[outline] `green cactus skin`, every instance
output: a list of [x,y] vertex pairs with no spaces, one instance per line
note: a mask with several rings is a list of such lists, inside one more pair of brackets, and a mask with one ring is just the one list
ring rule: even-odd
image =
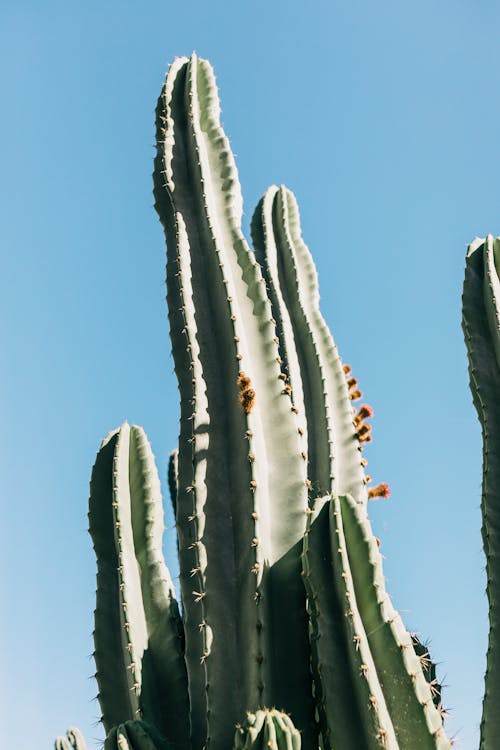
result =
[[101,445],[92,474],[89,508],[89,524],[98,563],[95,620],[95,655],[99,693],[104,725],[108,732],[114,726],[141,716],[155,724],[165,737],[181,747],[188,747],[188,733],[187,677],[184,664],[182,627],[171,579],[162,556],[163,512],[159,481],[150,447],[142,428],[126,424],[110,433]]
[[[366,513],[367,490],[353,409],[341,359],[320,311],[317,277],[312,258],[302,238],[296,200],[286,187],[268,189],[254,215],[251,228],[256,255],[248,247],[241,229],[242,201],[233,157],[220,123],[217,92],[211,66],[194,55],[172,63],[157,106],[157,156],[155,162],[155,204],[167,238],[167,296],[173,353],[181,400],[180,442],[169,463],[169,488],[176,518],[183,613],[181,621],[171,579],[162,556],[163,511],[158,476],[150,446],[142,428],[126,424],[110,433],[100,447],[92,473],[89,524],[98,563],[94,638],[99,695],[107,736],[105,750],[215,750],[231,746],[235,724],[234,750],[253,747],[316,750],[450,750],[443,728],[434,669],[422,644],[406,631],[385,590],[380,556]],[[69,750],[65,737],[57,750]]]
[[430,687],[433,698],[434,704],[439,711],[445,716],[446,712],[443,708],[442,703],[442,685],[438,682],[437,675],[437,669],[436,665],[432,660],[430,656],[428,647],[424,642],[423,644],[415,633],[410,633],[415,652],[419,658],[424,676]]
[[[269,577],[270,566],[282,559],[281,569],[300,571],[299,550],[306,523],[307,493],[305,460],[295,406],[283,387],[280,355],[272,311],[261,272],[244,239],[241,228],[241,198],[233,156],[219,122],[219,105],[212,71],[208,63],[194,56],[177,60],[169,70],[157,111],[158,153],[155,170],[155,199],[167,239],[167,290],[173,354],[181,398],[181,424],[178,465],[177,519],[193,748],[201,748],[207,741],[218,747],[230,742],[229,729],[248,709],[281,703],[286,696],[294,699],[294,720],[305,732],[313,720],[307,659],[288,659],[289,612],[297,612],[297,596],[304,601],[299,582],[291,588],[289,605],[278,566]],[[291,618],[306,647],[305,614]],[[251,401],[243,402],[244,390],[241,372],[255,395]],[[227,691],[226,674],[233,674],[232,689]],[[273,665],[277,660],[284,668],[277,671]],[[271,635],[279,630],[280,642]]]
[[177,503],[178,477],[178,450],[173,450],[170,455],[168,466],[168,480],[169,492],[173,510],[174,516],[176,515]]
[[367,501],[365,476],[361,463],[360,448],[353,423],[352,405],[341,360],[330,332],[319,310],[319,294],[316,270],[310,253],[302,238],[298,207],[293,193],[284,187],[271,186],[260,202],[252,219],[252,234],[256,256],[261,265],[268,286],[290,382],[297,399],[303,400],[306,422],[315,426],[307,431],[309,464],[309,479],[320,494],[351,494],[358,500]]
[[435,705],[431,688],[423,672],[422,661],[416,653],[411,636],[406,632],[399,615],[393,608],[385,588],[380,554],[367,517],[365,506],[348,495],[316,500],[304,540],[303,565],[310,614],[312,647],[311,666],[314,675],[324,748],[365,748],[370,750],[383,747],[405,750],[438,748],[442,750],[451,746],[443,731],[441,715]]
[[474,402],[482,428],[483,440],[483,477],[481,506],[483,522],[482,529],[483,544],[486,558],[487,593],[489,604],[489,634],[480,742],[480,750],[492,750],[497,748],[500,734],[500,682],[498,678],[498,670],[500,663],[500,616],[497,604],[500,592],[498,581],[498,561],[500,553],[499,519],[500,497],[498,488],[500,484],[500,285],[499,277],[500,261],[500,239],[489,236],[485,239],[477,239],[468,247],[463,295],[463,327],[469,362],[470,385]]
[[244,724],[237,727],[234,739],[233,750],[286,750],[301,750],[301,734],[295,727],[291,719],[287,714],[275,709],[265,709],[252,713],[248,713]]
[[136,720],[134,721],[127,721],[112,729],[106,738],[104,746],[104,750],[166,750],[167,745],[159,740],[155,735],[154,731],[147,723]]
[[56,738],[54,746],[55,750],[88,750],[83,736],[78,728],[74,727],[70,727],[67,731],[65,736],[61,736]]

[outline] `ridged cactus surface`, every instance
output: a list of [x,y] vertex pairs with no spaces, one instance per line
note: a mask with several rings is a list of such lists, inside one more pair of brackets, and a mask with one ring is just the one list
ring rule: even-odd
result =
[[270,187],[257,207],[252,220],[252,234],[256,257],[261,265],[268,289],[280,344],[280,353],[293,400],[302,417],[305,448],[308,454],[308,477],[314,492],[322,495],[328,492],[334,495],[349,493],[359,501],[367,501],[367,492],[358,439],[353,421],[352,398],[341,360],[331,334],[319,310],[319,291],[316,270],[310,253],[302,238],[298,207],[293,193],[284,187]]
[[104,726],[108,732],[115,726],[141,717],[155,725],[164,737],[179,747],[188,747],[188,715],[187,678],[183,655],[183,630],[172,582],[164,561],[161,546],[164,527],[160,484],[151,449],[141,427],[125,424],[106,437],[101,446],[92,473],[89,509],[89,523],[98,565],[94,639],[97,682]]
[[263,709],[253,713],[249,712],[243,725],[238,725],[236,731],[234,739],[233,750],[301,750],[301,736],[288,715],[275,709]]
[[[300,581],[300,543],[305,530],[307,502],[307,461],[296,407],[284,388],[283,373],[275,322],[262,273],[244,238],[241,227],[242,201],[233,157],[219,121],[219,106],[211,67],[194,56],[190,61],[179,59],[170,68],[157,110],[158,155],[155,172],[155,202],[167,235],[167,288],[172,346],[181,399],[181,427],[178,458],[177,520],[193,744],[201,747],[208,736],[215,746],[231,741],[230,715],[237,721],[247,709],[261,705],[287,705],[307,735],[314,719],[307,662],[307,627],[303,588]],[[228,692],[223,675],[233,674],[233,688]],[[298,650],[298,659],[289,659],[290,649]]]
[[141,721],[136,720],[134,721],[128,721],[112,729],[106,738],[103,750],[165,750],[169,746],[154,740],[152,734],[154,734],[148,725]]
[[88,750],[83,736],[77,727],[70,727],[67,731],[65,736],[57,737],[54,744],[55,750]]
[[482,532],[486,563],[487,589],[490,628],[489,634],[480,745],[481,750],[495,750],[499,747],[500,727],[500,681],[499,677],[500,657],[500,613],[499,609],[500,585],[499,575],[500,543],[500,282],[499,278],[500,262],[500,238],[495,239],[490,235],[485,239],[476,239],[468,248],[463,297],[463,327],[469,360],[470,383],[474,404],[477,410],[483,433],[483,479],[481,509],[483,521]]
[[167,295],[172,349],[180,396],[180,442],[169,460],[168,482],[176,519],[182,614],[162,554],[163,513],[160,486],[152,452],[142,427],[123,425],[103,441],[92,472],[89,523],[97,559],[97,600],[95,614],[95,658],[103,723],[108,733],[104,750],[208,750],[266,748],[293,750],[447,750],[451,746],[443,730],[440,688],[435,681],[435,669],[423,644],[406,630],[385,589],[380,552],[366,513],[369,498],[389,496],[387,484],[371,485],[362,451],[371,438],[371,406],[353,407],[362,394],[349,366],[343,363],[319,307],[318,280],[312,257],[302,238],[297,202],[287,187],[269,187],[252,219],[253,250],[243,236],[241,194],[233,156],[220,122],[220,106],[210,63],[193,56],[176,60],[169,69],[156,111],[155,202],[167,239]]
[[[295,197],[286,187],[268,189],[252,218],[253,253],[241,230],[242,201],[234,160],[220,122],[220,110],[212,68],[195,56],[177,60],[170,68],[157,110],[156,206],[167,235],[167,288],[173,353],[181,398],[181,425],[175,494],[193,747],[221,746],[229,741],[229,718],[237,722],[245,712],[275,705],[290,713],[306,748],[347,746],[405,748],[450,747],[412,639],[385,594],[378,551],[366,517],[367,484],[361,448],[371,436],[365,418],[372,410],[354,412],[353,403],[361,396],[356,381],[341,360],[319,308],[318,282],[312,258],[303,240]],[[328,545],[319,531],[324,518],[315,508],[315,498],[324,496],[331,511]],[[344,517],[357,553],[354,562],[331,541],[344,533]],[[324,614],[331,607],[337,612],[336,633],[324,632]],[[332,648],[342,651],[345,670],[332,676]],[[333,720],[338,702],[346,704],[343,722]],[[324,585],[319,605],[316,578]],[[224,675],[233,675],[229,692]],[[374,621],[379,633],[369,638]],[[385,494],[379,486],[370,494]],[[342,734],[341,724],[352,726]]]

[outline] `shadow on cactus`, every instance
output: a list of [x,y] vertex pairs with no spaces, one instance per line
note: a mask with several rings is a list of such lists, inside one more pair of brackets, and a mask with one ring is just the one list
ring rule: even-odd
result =
[[179,445],[170,460],[169,483],[177,524],[182,614],[162,555],[163,513],[160,484],[151,449],[142,428],[125,424],[104,439],[92,473],[89,520],[98,565],[94,652],[107,748],[190,750],[263,747],[311,750],[444,749],[452,746],[443,729],[440,685],[426,648],[406,629],[386,593],[380,552],[367,516],[368,498],[389,496],[387,484],[371,486],[362,449],[371,439],[370,406],[353,406],[362,396],[356,379],[342,360],[320,311],[316,269],[302,237],[295,196],[285,186],[268,188],[252,219],[252,251],[241,229],[242,201],[234,159],[220,123],[217,91],[211,66],[194,56],[177,59],[170,68],[157,106],[157,152],[154,175],[156,205],[167,239],[167,293],[171,339],[181,405]]

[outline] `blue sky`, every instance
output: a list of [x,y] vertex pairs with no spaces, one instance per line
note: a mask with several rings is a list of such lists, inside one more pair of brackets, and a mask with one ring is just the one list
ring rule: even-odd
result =
[[[365,451],[374,480],[390,482],[393,498],[370,507],[375,530],[382,539],[388,588],[408,627],[428,639],[447,686],[443,701],[452,711],[447,727],[462,750],[477,748],[487,633],[484,563],[480,537],[481,440],[468,389],[465,352],[460,327],[460,297],[466,245],[475,235],[500,234],[499,142],[500,68],[495,48],[500,28],[500,6],[492,1],[353,2],[277,0],[273,2],[97,2],[4,0],[0,11],[1,149],[0,387],[1,635],[3,655],[0,701],[6,747],[46,747],[72,723],[82,728],[92,749],[101,746],[91,641],[95,567],[86,520],[89,472],[101,437],[125,419],[143,425],[152,443],[163,480],[178,430],[178,400],[164,305],[164,237],[152,206],[153,110],[169,60],[195,50],[214,64],[221,92],[224,123],[236,155],[248,220],[267,185],[285,183],[298,197],[305,237],[318,265],[323,310],[345,361],[349,361],[374,412],[374,443]],[[167,516],[166,557],[175,575],[172,517]]]

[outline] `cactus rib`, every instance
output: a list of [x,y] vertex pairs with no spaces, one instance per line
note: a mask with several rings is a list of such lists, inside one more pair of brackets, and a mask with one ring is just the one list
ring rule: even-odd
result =
[[342,517],[345,545],[349,559],[358,610],[366,632],[368,642],[401,750],[419,750],[426,748],[440,750],[449,750],[450,743],[443,730],[441,715],[435,706],[431,689],[423,673],[421,661],[415,652],[410,634],[406,631],[399,614],[393,607],[385,588],[381,555],[363,505],[355,502],[350,495],[339,497],[339,511]]
[[480,750],[492,750],[497,746],[500,729],[500,716],[498,710],[500,698],[500,683],[497,675],[500,662],[500,618],[497,603],[499,594],[498,575],[496,566],[500,551],[499,523],[500,443],[500,337],[499,317],[500,301],[498,272],[500,252],[500,239],[489,236],[485,239],[476,239],[468,248],[463,295],[463,328],[468,355],[470,384],[474,403],[481,423],[483,438],[483,475],[481,509],[483,521],[482,534],[486,560],[487,592],[489,604],[489,632],[480,741]]
[[288,714],[274,709],[263,709],[253,713],[249,712],[243,725],[238,725],[234,737],[233,750],[259,750],[264,747],[273,750],[301,750],[301,736]]
[[[125,424],[108,434],[97,455],[90,484],[89,525],[98,562],[94,640],[99,697],[106,734],[104,750],[259,750],[451,750],[442,723],[441,687],[425,646],[405,629],[386,592],[380,553],[367,516],[367,500],[391,494],[385,482],[368,489],[361,449],[371,438],[371,406],[351,407],[361,394],[347,364],[343,364],[320,309],[317,272],[302,235],[296,199],[288,188],[271,186],[260,201],[252,219],[253,252],[242,234],[242,198],[233,155],[220,122],[220,108],[214,75],[209,63],[193,54],[171,64],[156,109],[155,205],[167,239],[167,298],[174,364],[180,395],[179,447],[169,457],[168,481],[176,522],[182,605],[181,616],[162,550],[164,526],[160,484],[151,447],[142,428]],[[500,720],[494,712],[499,694],[495,671],[498,648],[494,561],[498,552],[496,497],[499,409],[494,397],[500,384],[500,243],[489,238],[471,245],[464,294],[464,328],[469,351],[472,390],[485,438],[483,508],[491,623],[481,750],[494,750]],[[83,737],[74,728],[56,740],[55,750],[85,750]]]
[[159,741],[157,738],[153,739],[151,727],[144,722],[135,720],[125,722],[113,728],[106,738],[103,750],[164,750],[165,746],[163,742]]
[[[273,684],[269,649],[263,631],[272,632],[274,625],[265,626],[271,592],[279,582],[278,574],[269,582],[263,580],[270,565],[283,558],[301,538],[305,528],[307,500],[306,467],[301,454],[296,416],[289,399],[284,397],[274,323],[262,276],[241,232],[241,199],[233,158],[220,125],[216,88],[209,64],[193,56],[171,68],[158,107],[158,152],[155,183],[156,204],[166,231],[169,262],[167,276],[172,325],[172,301],[180,298],[172,290],[176,285],[187,291],[179,306],[195,310],[185,327],[199,345],[194,358],[200,367],[207,404],[204,427],[210,437],[202,459],[206,461],[206,497],[218,497],[217,510],[210,501],[196,509],[196,521],[204,525],[195,542],[212,562],[199,593],[206,630],[219,635],[202,655],[207,688],[202,694],[200,680],[196,681],[194,660],[190,657],[194,616],[186,563],[181,543],[181,570],[192,709],[194,746],[204,741],[205,730],[214,745],[227,740],[227,715],[237,718],[245,708],[261,706],[272,700]],[[177,519],[181,536],[186,523],[184,478],[193,467],[193,454],[186,450],[183,432],[186,417],[181,413],[181,436],[179,448],[179,486]],[[187,388],[174,320],[172,336],[183,405],[194,398]],[[255,404],[246,410],[238,401],[237,383],[247,377],[255,390]],[[239,676],[231,696],[219,688],[221,675],[228,670]],[[201,703],[210,717],[208,729],[200,725]],[[199,483],[188,482],[189,493],[198,493]],[[183,268],[172,265],[172,255],[182,258]],[[284,615],[275,608],[271,616]],[[207,281],[213,292],[207,295]],[[192,422],[200,417],[193,411]]]
[[[314,430],[308,429],[309,478],[322,494],[327,491],[333,494],[351,493],[357,499],[366,501],[365,479],[353,419],[353,412],[342,364],[330,332],[320,312],[317,274],[309,251],[302,238],[298,208],[294,195],[283,186],[279,188],[272,186],[264,198],[264,206],[272,200],[272,210],[254,216],[253,229],[256,254],[270,287],[274,289],[279,288],[290,319],[298,355],[308,424],[314,424]],[[279,297],[275,295],[275,317],[285,321],[283,305],[278,305]],[[273,238],[263,245],[258,242],[266,238]],[[289,339],[286,349],[291,349],[293,343]],[[283,332],[287,337],[288,327],[284,325]],[[259,222],[266,225],[259,230]]]
[[[313,508],[309,516],[307,530],[304,537],[302,559],[304,585],[307,593],[307,603],[310,627],[311,655],[311,667],[314,683],[314,693],[324,750],[346,747],[355,747],[363,750],[367,747],[363,727],[362,708],[359,704],[356,686],[360,676],[351,669],[351,658],[345,632],[345,604],[339,598],[332,584],[332,566],[336,555],[332,558],[330,526],[328,508],[330,496],[315,499]],[[337,552],[338,544],[332,552]]]
[[75,727],[70,727],[67,731],[65,736],[61,736],[56,738],[54,746],[55,750],[87,750],[85,741],[79,729]]
[[161,542],[163,531],[163,514],[158,478],[151,449],[141,428],[124,424],[104,440],[98,453],[92,476],[89,509],[90,530],[98,559],[97,600],[95,615],[95,629],[97,678],[104,725],[108,731],[118,724],[142,715],[154,723],[165,736],[180,747],[186,747],[188,736],[187,680],[184,666],[182,628],[172,583],[161,553]]

